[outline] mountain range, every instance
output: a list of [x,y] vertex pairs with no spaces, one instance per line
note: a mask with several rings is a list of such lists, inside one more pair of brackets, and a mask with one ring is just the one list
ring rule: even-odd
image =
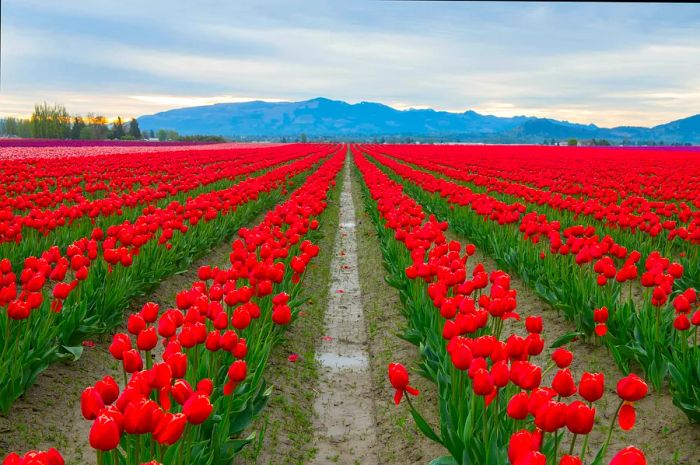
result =
[[140,129],[159,129],[174,130],[183,135],[217,135],[240,139],[263,138],[270,139],[297,138],[304,133],[308,138],[349,139],[360,140],[374,138],[430,140],[435,141],[512,142],[540,142],[544,139],[605,139],[611,141],[661,141],[665,143],[700,143],[700,114],[649,128],[632,126],[605,128],[592,124],[586,125],[551,119],[525,116],[501,117],[480,114],[471,110],[461,113],[420,109],[399,110],[380,103],[364,102],[354,104],[322,97],[298,102],[274,102],[254,101],[239,103],[225,103],[176,109],[138,117]]

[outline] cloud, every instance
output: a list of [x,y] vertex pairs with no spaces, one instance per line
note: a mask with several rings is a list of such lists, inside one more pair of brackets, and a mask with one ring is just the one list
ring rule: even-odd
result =
[[246,99],[293,100],[322,96],[356,102],[365,100],[378,101],[400,108],[425,107],[454,111],[472,110],[499,115],[529,114],[611,126],[623,124],[653,125],[697,113],[700,108],[700,38],[696,32],[700,24],[700,8],[694,5],[486,4],[391,2],[353,2],[349,4],[269,2],[250,4],[205,2],[195,7],[186,2],[115,2],[107,1],[61,3],[36,0],[11,0],[4,8],[2,33],[3,61],[0,114],[28,114],[36,100],[62,101],[73,112],[95,111],[132,116],[182,106]]

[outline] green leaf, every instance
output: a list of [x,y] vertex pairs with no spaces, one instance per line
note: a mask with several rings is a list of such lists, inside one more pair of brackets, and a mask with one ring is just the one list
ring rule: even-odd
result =
[[442,444],[442,440],[440,438],[433,430],[427,422],[415,409],[411,408],[410,410],[416,424],[424,435],[430,439],[441,444]]
[[458,465],[456,460],[451,456],[443,456],[432,460],[429,464],[430,465]]
[[550,348],[557,348],[569,343],[576,338],[584,336],[584,333],[579,331],[575,331],[563,335],[556,339],[550,346]]
[[65,346],[65,345],[61,348],[67,352],[68,353],[64,355],[67,355],[71,357],[73,361],[75,361],[79,360],[83,353],[84,347],[82,346]]

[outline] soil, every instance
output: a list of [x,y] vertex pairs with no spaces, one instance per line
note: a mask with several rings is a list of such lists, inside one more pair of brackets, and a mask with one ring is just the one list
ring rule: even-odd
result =
[[[352,191],[356,214],[356,234],[358,246],[358,259],[362,306],[364,310],[367,331],[372,389],[377,436],[380,445],[377,450],[379,463],[388,465],[411,464],[424,464],[447,453],[441,445],[433,442],[419,432],[406,405],[396,406],[393,401],[394,391],[388,380],[387,367],[390,362],[404,363],[411,373],[420,360],[417,347],[396,336],[406,328],[406,321],[400,312],[401,304],[398,292],[384,281],[385,272],[379,243],[373,223],[365,211],[358,174],[353,170]],[[410,383],[420,390],[420,395],[414,398],[414,403],[434,429],[438,430],[439,420],[437,416],[438,406],[435,384],[415,375]]]
[[369,375],[368,345],[357,264],[357,243],[355,235],[355,209],[351,192],[350,171],[346,169],[343,189],[340,199],[340,216],[339,233],[336,238],[331,267],[331,283],[325,320],[325,333],[316,356],[321,368],[321,375],[314,407],[316,432],[315,445],[318,450],[315,460],[310,463],[319,465],[331,462],[345,464],[360,463],[370,465],[377,464],[377,439],[372,406],[372,381]]

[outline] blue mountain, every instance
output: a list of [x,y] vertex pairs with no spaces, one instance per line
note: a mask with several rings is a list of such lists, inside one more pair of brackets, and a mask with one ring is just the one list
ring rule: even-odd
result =
[[170,110],[137,118],[141,129],[172,129],[183,135],[205,134],[241,138],[267,138],[298,137],[301,133],[313,138],[319,137],[357,139],[384,136],[426,138],[449,140],[471,140],[511,142],[539,142],[544,138],[605,138],[611,140],[662,140],[666,142],[700,142],[700,114],[651,128],[635,127],[602,128],[595,125],[584,125],[550,119],[524,116],[502,117],[481,114],[471,111],[456,113],[426,109],[398,110],[380,103],[364,102],[355,104],[323,98],[295,102],[271,102],[255,101],[240,103],[224,103]]

